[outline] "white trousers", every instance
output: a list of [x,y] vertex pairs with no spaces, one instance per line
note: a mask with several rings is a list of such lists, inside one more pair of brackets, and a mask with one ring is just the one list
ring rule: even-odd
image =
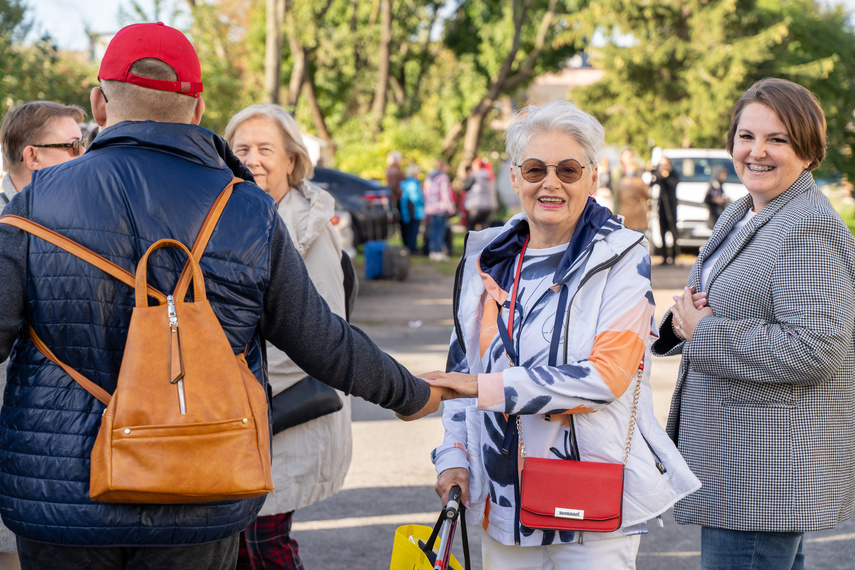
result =
[[583,569],[636,570],[636,557],[640,543],[640,535],[636,535],[600,540],[584,540],[583,544],[571,543],[527,547],[503,545],[482,531],[482,562],[483,570],[554,570]]

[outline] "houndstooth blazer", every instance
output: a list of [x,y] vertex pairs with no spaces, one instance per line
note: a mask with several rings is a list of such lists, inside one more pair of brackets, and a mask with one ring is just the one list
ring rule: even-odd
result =
[[[855,239],[808,172],[804,172],[793,185],[754,216],[728,244],[714,266],[705,289],[714,315],[702,319],[689,342],[680,342],[672,332],[670,310],[660,326],[660,337],[653,345],[654,355],[682,354],[681,366],[666,429],[704,486],[674,506],[677,522],[737,530],[796,532],[827,529],[852,516],[855,503]],[[723,214],[692,269],[687,283],[700,291],[700,271],[706,257],[713,252],[752,205],[750,194],[731,205]]]

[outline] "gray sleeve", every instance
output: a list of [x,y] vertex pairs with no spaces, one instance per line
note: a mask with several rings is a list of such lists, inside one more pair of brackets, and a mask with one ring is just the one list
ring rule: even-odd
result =
[[760,279],[769,279],[772,285],[772,314],[767,318],[756,317],[733,319],[715,315],[702,317],[684,353],[694,370],[721,378],[737,378],[741,381],[776,384],[815,385],[828,381],[840,370],[851,348],[855,327],[855,277],[852,270],[855,248],[851,234],[838,216],[822,216],[807,214],[797,220],[780,239],[781,245],[771,275],[743,277],[747,283],[761,283]]
[[283,351],[305,372],[333,387],[404,415],[412,415],[427,403],[430,393],[427,383],[411,375],[404,367],[378,348],[365,333],[331,312],[327,304],[317,292],[297,251],[293,246],[283,222],[277,215],[271,246],[270,282],[264,298],[264,311],[260,324],[260,330],[264,338]]
[[[0,363],[7,359],[19,330],[25,319],[25,305],[28,243],[28,235],[23,231],[8,225],[0,224]],[[24,193],[18,193],[3,211],[2,215],[15,215],[27,218],[29,213]]]

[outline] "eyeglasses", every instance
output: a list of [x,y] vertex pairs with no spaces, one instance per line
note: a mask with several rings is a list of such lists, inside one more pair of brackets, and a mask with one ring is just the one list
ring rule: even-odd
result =
[[98,88],[101,92],[104,99],[105,103],[108,103],[109,102],[107,97],[106,94],[101,86],[97,86],[97,90]]
[[560,161],[557,165],[547,164],[539,159],[531,158],[526,160],[521,164],[516,166],[520,169],[521,175],[526,181],[534,183],[542,181],[548,175],[548,167],[552,166],[555,168],[557,177],[563,182],[568,184],[576,182],[581,178],[583,169],[588,165],[593,163],[588,163],[584,166],[576,159],[567,159]]
[[85,150],[85,142],[82,140],[75,140],[75,141],[64,143],[36,144],[30,146],[41,148],[66,148],[71,149],[72,155],[76,157],[81,155]]

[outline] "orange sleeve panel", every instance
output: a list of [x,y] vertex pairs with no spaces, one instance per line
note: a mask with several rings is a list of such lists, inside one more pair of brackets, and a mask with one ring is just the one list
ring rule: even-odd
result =
[[495,301],[491,298],[487,297],[482,310],[482,317],[480,325],[479,348],[479,354],[482,359],[487,350],[490,348],[491,344],[498,333],[497,319],[498,313],[498,307]]
[[591,355],[588,359],[593,365],[614,396],[619,397],[623,394],[633,379],[643,356],[645,346],[635,331],[625,330],[621,331],[605,331],[599,334],[595,339]]

